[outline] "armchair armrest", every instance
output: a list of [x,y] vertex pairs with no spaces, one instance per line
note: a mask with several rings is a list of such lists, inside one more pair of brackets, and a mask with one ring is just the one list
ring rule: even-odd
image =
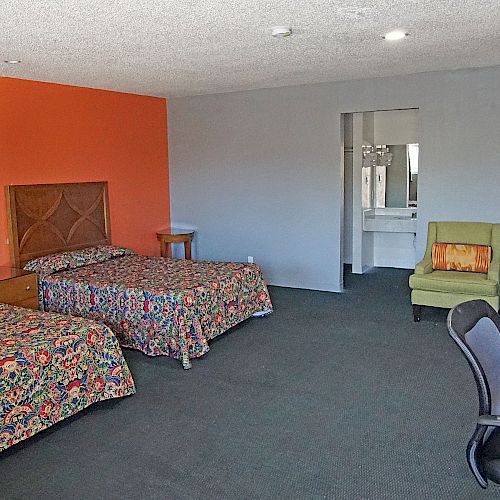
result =
[[477,422],[479,425],[490,426],[500,427],[500,415],[480,415]]
[[499,282],[500,272],[500,262],[497,261],[499,260],[494,260],[490,265],[490,267],[488,273],[488,279],[498,282]]
[[493,252],[493,256],[488,273],[488,279],[494,281],[499,282],[500,268],[500,257],[499,253],[500,247],[500,224],[493,224],[492,226],[491,247]]
[[431,273],[433,269],[432,265],[432,261],[431,258],[425,257],[421,261],[416,264],[415,269],[415,274],[427,274]]

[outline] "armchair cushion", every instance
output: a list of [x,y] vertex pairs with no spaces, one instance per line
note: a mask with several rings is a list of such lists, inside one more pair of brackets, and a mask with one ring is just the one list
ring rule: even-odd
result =
[[440,270],[445,271],[449,270],[482,273],[488,273],[492,251],[491,246],[483,245],[441,243],[435,242],[432,246],[432,265],[434,270]]
[[449,293],[468,294],[476,294],[479,296],[498,296],[498,281],[488,279],[487,274],[455,271],[433,271],[427,274],[414,274],[410,276],[409,285],[413,289],[433,291]]

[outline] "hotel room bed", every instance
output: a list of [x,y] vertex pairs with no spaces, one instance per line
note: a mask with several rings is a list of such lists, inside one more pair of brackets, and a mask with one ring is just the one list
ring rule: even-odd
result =
[[101,321],[111,328],[123,346],[139,350],[150,356],[165,355],[180,360],[186,369],[191,367],[191,359],[204,355],[209,349],[210,340],[252,316],[271,312],[272,306],[267,288],[258,265],[227,262],[212,262],[183,260],[140,256],[127,249],[109,246],[103,246],[43,257],[30,262],[24,267],[39,274],[39,286],[44,310],[84,317]]
[[108,327],[82,318],[76,318],[0,304],[0,451],[41,431],[99,401],[135,394],[134,383],[116,338]]
[[42,297],[41,304],[44,309],[102,321],[111,328],[123,346],[138,349],[149,355],[166,355],[179,359],[185,369],[190,367],[192,358],[200,357],[209,350],[209,341],[238,323],[254,315],[270,313],[273,307],[259,266],[238,263],[190,261],[133,255],[133,252],[111,246],[109,217],[108,186],[106,182],[7,186],[12,260],[16,267],[25,267],[38,273]]

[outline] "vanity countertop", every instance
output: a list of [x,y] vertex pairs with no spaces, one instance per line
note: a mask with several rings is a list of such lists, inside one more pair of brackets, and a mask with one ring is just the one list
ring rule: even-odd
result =
[[417,210],[413,208],[375,208],[371,209],[367,209],[363,211],[363,231],[383,232],[416,233],[417,221]]

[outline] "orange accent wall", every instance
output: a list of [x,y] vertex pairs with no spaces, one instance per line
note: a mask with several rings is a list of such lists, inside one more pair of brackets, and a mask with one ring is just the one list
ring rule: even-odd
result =
[[70,86],[0,77],[0,265],[10,265],[7,215],[4,185],[94,181],[109,181],[109,192],[112,240],[114,244],[126,246],[144,254],[159,255],[159,247],[155,234],[156,230],[169,224],[170,216],[167,131],[167,99]]

